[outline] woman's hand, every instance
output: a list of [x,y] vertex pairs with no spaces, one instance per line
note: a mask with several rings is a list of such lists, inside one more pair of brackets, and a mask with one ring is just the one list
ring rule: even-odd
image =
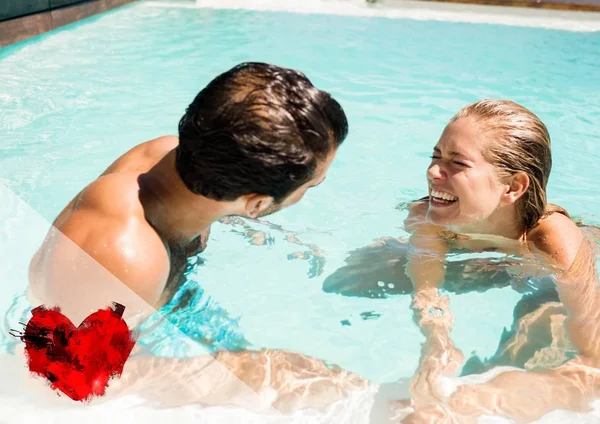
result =
[[426,338],[422,346],[420,363],[411,384],[410,390],[415,405],[419,406],[441,401],[444,396],[440,383],[441,377],[454,376],[464,364],[464,355],[454,345],[450,336],[450,332],[454,324],[454,319],[449,307],[449,300],[447,296],[440,296],[437,289],[428,289],[417,292],[413,298],[412,308],[415,313],[415,319]]
[[441,337],[433,336],[424,343],[420,362],[417,370],[410,384],[410,389],[413,405],[418,408],[434,403],[442,402],[447,395],[444,391],[442,384],[442,377],[454,377],[464,362],[464,356],[461,351],[455,347],[449,337],[445,336]]
[[448,407],[437,404],[429,404],[427,406],[417,409],[412,413],[405,417],[401,422],[401,424],[476,424],[476,418],[463,416],[453,413]]

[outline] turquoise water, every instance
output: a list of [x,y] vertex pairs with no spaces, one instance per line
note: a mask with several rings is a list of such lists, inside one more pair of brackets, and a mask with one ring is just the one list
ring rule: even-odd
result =
[[[202,264],[191,275],[186,287],[196,291],[187,310],[172,313],[170,320],[191,337],[211,337],[220,348],[265,347],[293,349],[333,362],[380,382],[413,374],[418,359],[421,335],[412,322],[408,295],[376,299],[348,297],[323,292],[323,280],[343,264],[348,252],[385,236],[403,236],[402,225],[406,212],[395,206],[425,195],[425,171],[430,151],[448,119],[463,105],[484,97],[508,97],[532,109],[547,123],[553,139],[554,167],[549,189],[550,200],[597,224],[600,207],[598,123],[600,116],[600,33],[579,33],[501,26],[285,13],[165,8],[133,5],[0,51],[0,180],[50,222],[79,190],[104,170],[118,156],[140,142],[165,134],[176,134],[178,119],[197,92],[217,74],[246,59],[302,69],[317,87],[328,90],[341,102],[350,120],[350,133],[324,184],[310,191],[300,204],[267,219],[283,229],[249,221],[246,225],[267,235],[270,241],[261,247],[250,244],[241,225],[215,224]],[[465,355],[489,356],[495,353],[503,328],[511,325],[514,305],[522,296],[506,287],[450,297],[456,323],[453,338]],[[157,329],[148,340],[161,354],[187,354]],[[295,252],[311,252],[311,248],[285,241],[290,232],[307,245],[315,245],[322,254],[294,260]],[[16,324],[23,301],[15,291],[14,304],[4,326]]]

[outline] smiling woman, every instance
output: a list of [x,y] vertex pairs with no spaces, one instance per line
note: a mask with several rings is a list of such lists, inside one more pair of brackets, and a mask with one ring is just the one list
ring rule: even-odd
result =
[[[368,262],[354,256],[348,269],[361,269],[360,263],[394,263],[392,272],[379,269],[376,280],[383,279],[401,293],[414,292],[412,306],[416,321],[426,339],[422,349],[420,364],[412,383],[413,400],[418,407],[439,402],[438,377],[453,374],[462,367],[464,374],[477,373],[496,365],[507,365],[527,368],[528,364],[560,366],[576,353],[595,362],[600,355],[582,336],[594,331],[589,328],[597,320],[590,319],[589,311],[600,310],[600,297],[594,295],[597,290],[595,258],[582,230],[562,207],[547,203],[546,190],[552,165],[550,136],[545,125],[535,114],[514,102],[505,100],[483,100],[463,108],[451,119],[434,148],[427,174],[429,196],[411,204],[405,226],[410,235],[410,248],[400,249],[387,241],[384,246],[405,257],[405,262],[385,252],[382,244],[360,251],[356,256],[369,256]],[[452,292],[485,291],[485,284],[470,288],[468,282],[459,287],[446,288],[445,279],[457,280],[449,275],[448,254],[460,251],[502,253],[508,259],[497,267],[505,274],[504,285],[528,286],[530,290],[518,290],[526,295],[516,308],[513,331],[503,335],[497,354],[485,364],[473,356],[463,368],[464,356],[454,345],[450,335],[455,322],[446,298],[441,296],[437,289],[444,288]],[[556,333],[555,323],[566,316],[574,318],[566,336]],[[343,267],[327,280],[334,280],[342,287],[346,271]],[[539,339],[549,339],[557,352],[551,354]],[[410,288],[397,277],[405,272],[413,284]],[[498,279],[483,277],[489,288],[498,286]],[[367,281],[369,276],[355,275],[356,280]],[[553,359],[541,364],[540,357]],[[563,338],[573,341],[565,346]],[[376,260],[382,253],[386,260]],[[355,293],[365,291],[352,287]],[[335,291],[329,283],[328,291]]]
[[[426,214],[432,224],[468,227],[461,230],[469,232],[487,232],[512,238],[524,234],[535,226],[544,213],[546,206],[546,188],[552,165],[549,134],[545,125],[532,113],[521,106],[509,101],[486,100],[467,106],[455,115],[444,131],[434,151],[428,173],[429,189],[441,194],[441,199],[431,192],[432,202]],[[454,200],[455,212],[439,208],[450,204],[443,199]]]
[[[445,303],[438,295],[437,290],[444,282],[444,258],[450,249],[458,247],[473,251],[492,250],[519,257],[539,257],[540,263],[550,268],[548,274],[553,274],[553,269],[569,269],[582,243],[583,234],[563,209],[547,204],[546,189],[552,164],[548,129],[535,114],[514,102],[502,100],[484,100],[463,108],[450,121],[437,144],[427,174],[430,196],[428,203],[422,202],[415,204],[407,221],[412,243],[417,249],[427,249],[428,255],[410,255],[406,270],[416,289],[413,305],[418,323],[427,339],[429,350],[424,352],[423,358],[433,358],[446,355],[446,363],[439,366],[437,372],[451,372],[462,364],[463,356],[453,345],[449,334],[454,323]],[[414,383],[421,386],[421,391],[430,392],[429,383],[421,381],[418,373]],[[429,312],[433,308],[441,311],[441,318],[432,319]],[[423,360],[421,367],[428,368],[431,361]],[[533,274],[539,274],[536,265]]]

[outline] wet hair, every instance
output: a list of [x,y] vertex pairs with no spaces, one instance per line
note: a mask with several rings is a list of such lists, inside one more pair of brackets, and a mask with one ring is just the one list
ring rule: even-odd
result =
[[559,212],[569,216],[565,210],[555,205],[548,205],[546,189],[552,167],[551,146],[551,140],[547,127],[536,115],[524,107],[512,101],[504,100],[486,99],[467,106],[461,110],[452,118],[451,122],[468,117],[473,118],[477,123],[486,143],[483,151],[484,158],[499,170],[500,178],[504,181],[511,176],[519,172],[525,173],[529,178],[529,187],[517,202],[517,208],[521,221],[522,230],[527,231],[535,227],[541,218],[553,212]]
[[271,196],[277,204],[312,178],[319,163],[342,144],[348,133],[348,122],[342,107],[331,95],[314,87],[307,77],[301,72],[264,63],[241,63],[216,77],[194,98],[179,123],[179,144],[176,150],[176,169],[188,189],[195,193],[220,201],[232,201],[245,194],[258,194]]

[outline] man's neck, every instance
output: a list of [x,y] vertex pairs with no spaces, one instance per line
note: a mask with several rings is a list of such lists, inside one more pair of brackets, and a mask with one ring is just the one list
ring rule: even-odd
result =
[[187,188],[179,176],[175,168],[175,152],[171,151],[149,171],[139,176],[140,193],[139,197],[145,212],[146,219],[166,243],[172,246],[185,246],[209,228],[211,224],[218,220],[224,215],[221,203],[193,193]]

